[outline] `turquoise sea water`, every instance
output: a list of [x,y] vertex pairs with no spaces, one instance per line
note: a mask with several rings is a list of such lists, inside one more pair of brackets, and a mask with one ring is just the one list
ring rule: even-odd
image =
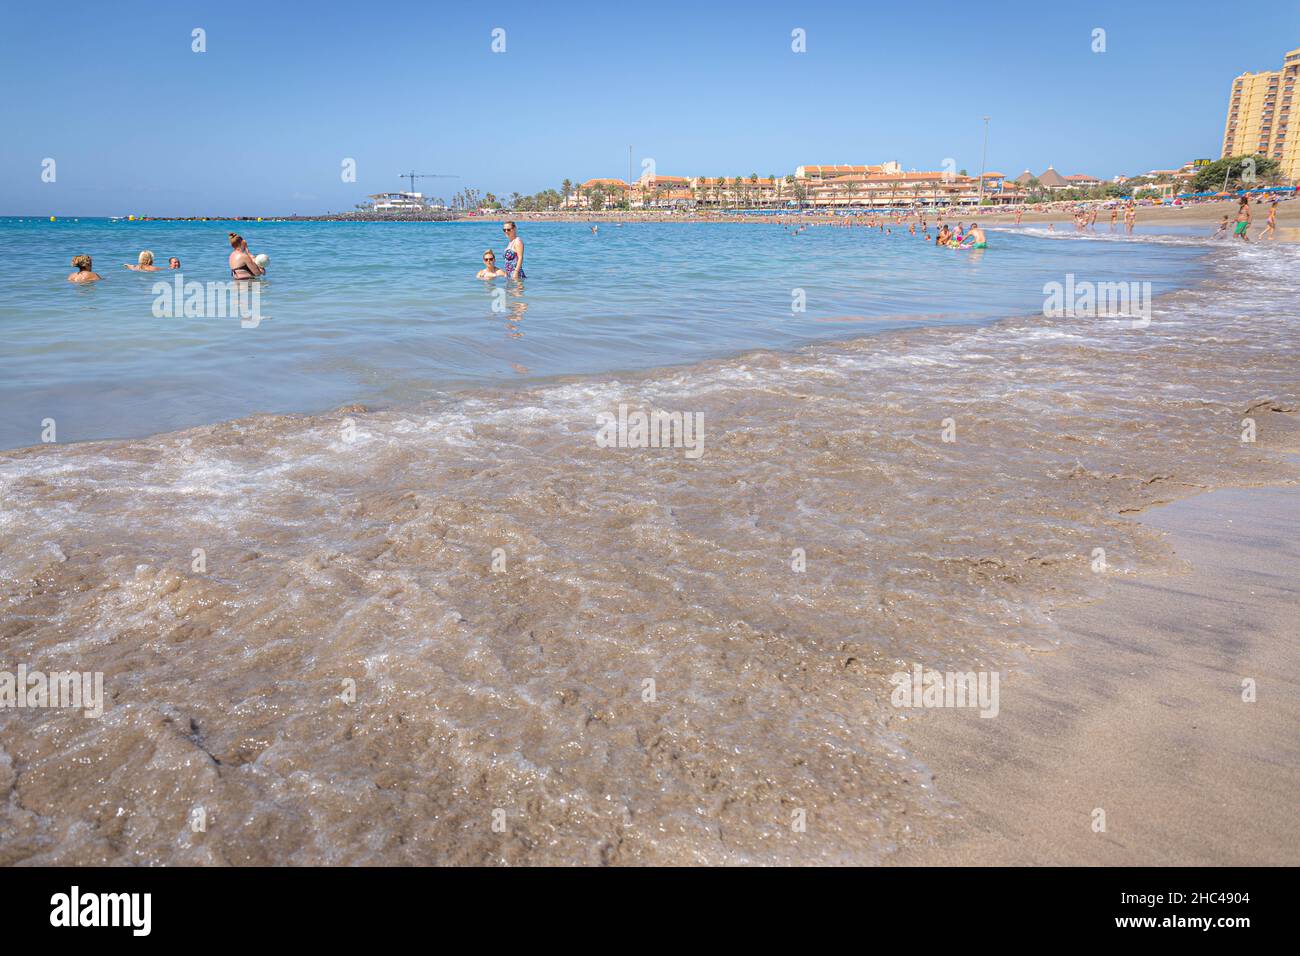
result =
[[[1094,281],[1151,281],[1156,295],[1192,281],[1203,248],[1191,242],[1059,241],[1009,232],[994,233],[984,254],[935,248],[905,233],[818,226],[796,236],[772,224],[602,224],[595,236],[584,223],[521,223],[528,279],[523,285],[475,280],[484,248],[505,251],[499,223],[178,223],[0,218],[0,448],[38,444],[44,419],[55,419],[59,442],[139,436],[261,412],[319,411],[350,402],[383,405],[421,401],[467,385],[503,385],[552,376],[594,374],[700,361],[753,349],[789,349],[817,341],[850,338],[911,324],[968,323],[1042,311],[1044,283],[1074,276]],[[272,258],[261,298],[262,322],[252,329],[231,318],[157,318],[154,283],[175,281],[175,273],[135,273],[122,268],[147,247],[160,265],[180,256],[186,281],[227,281],[227,232],[234,230]],[[89,253],[105,281],[83,286],[67,283],[71,257]],[[793,310],[801,289],[806,311]]]

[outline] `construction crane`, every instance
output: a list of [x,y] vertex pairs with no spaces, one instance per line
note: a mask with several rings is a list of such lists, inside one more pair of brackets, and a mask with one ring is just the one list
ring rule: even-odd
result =
[[416,178],[461,178],[457,175],[437,174],[418,174],[412,172],[405,174],[399,174],[399,179],[410,179],[410,188],[409,192],[414,193],[415,191],[414,187]]

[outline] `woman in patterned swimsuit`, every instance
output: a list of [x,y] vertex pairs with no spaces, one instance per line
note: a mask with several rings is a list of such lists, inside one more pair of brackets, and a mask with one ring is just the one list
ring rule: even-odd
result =
[[512,221],[508,221],[503,224],[503,229],[508,243],[504,255],[505,272],[511,277],[521,280],[527,277],[523,269],[524,249],[524,244],[517,234],[516,224]]

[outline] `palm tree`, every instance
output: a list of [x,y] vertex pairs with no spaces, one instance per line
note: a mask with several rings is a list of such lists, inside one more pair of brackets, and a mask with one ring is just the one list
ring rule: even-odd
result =
[[571,179],[565,178],[562,184],[562,194],[564,198],[564,204],[567,208],[569,195],[572,189]]

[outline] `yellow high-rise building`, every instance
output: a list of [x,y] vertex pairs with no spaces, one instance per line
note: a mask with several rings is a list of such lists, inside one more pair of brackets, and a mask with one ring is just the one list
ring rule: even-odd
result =
[[1285,177],[1292,180],[1300,179],[1300,149],[1297,144],[1300,134],[1288,135],[1289,120],[1297,78],[1300,73],[1300,48],[1285,54],[1283,66],[1280,70],[1241,74],[1233,82],[1223,142],[1222,156],[1261,155],[1277,160]]

